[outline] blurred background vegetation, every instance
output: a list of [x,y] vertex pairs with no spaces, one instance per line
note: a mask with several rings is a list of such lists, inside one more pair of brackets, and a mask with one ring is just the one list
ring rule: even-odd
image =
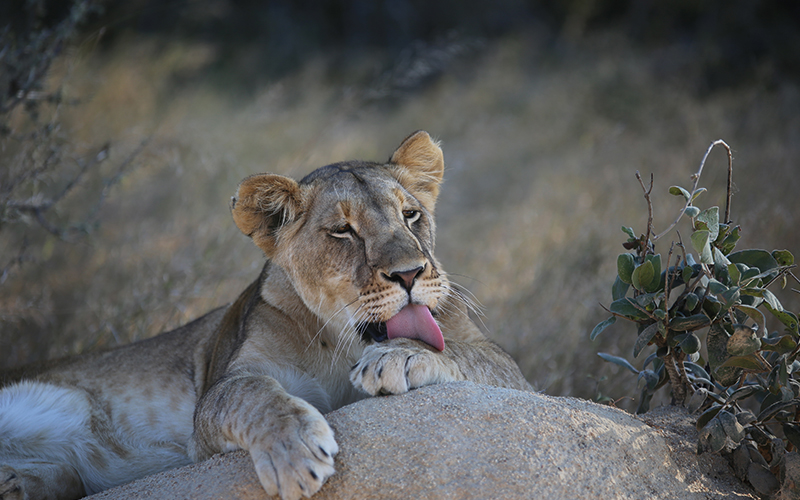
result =
[[[607,315],[598,304],[608,304],[625,225],[643,233],[648,212],[633,172],[654,173],[655,228],[664,228],[677,215],[680,201],[666,194],[670,184],[687,185],[709,143],[721,137],[734,149],[733,220],[744,228],[740,246],[798,249],[800,114],[800,6],[797,2],[584,0],[447,0],[178,0],[7,0],[0,11],[0,368],[127,343],[173,328],[233,299],[257,274],[264,260],[259,250],[235,229],[226,206],[241,177],[265,171],[301,176],[318,166],[350,158],[384,160],[408,133],[423,128],[442,141],[447,166],[446,183],[437,210],[439,232],[437,254],[454,279],[469,288],[485,306],[487,332],[515,357],[533,386],[550,394],[595,398],[599,391],[615,398],[631,393],[635,382],[598,358],[597,350],[629,356],[636,330],[617,324],[589,343],[588,332]],[[710,189],[705,205],[724,203],[726,156],[720,149],[711,154],[701,185]],[[800,309],[796,292],[780,299],[791,311]]]

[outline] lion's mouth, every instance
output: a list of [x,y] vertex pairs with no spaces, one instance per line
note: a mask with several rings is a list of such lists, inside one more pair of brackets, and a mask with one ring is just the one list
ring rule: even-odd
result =
[[425,305],[409,304],[394,316],[386,322],[368,324],[362,333],[362,337],[365,342],[373,341],[380,342],[395,338],[406,338],[419,340],[442,352],[445,346],[443,335],[430,310]]
[[388,340],[388,335],[386,327],[386,323],[381,322],[379,323],[371,323],[366,326],[362,332],[362,340],[365,342],[383,342]]

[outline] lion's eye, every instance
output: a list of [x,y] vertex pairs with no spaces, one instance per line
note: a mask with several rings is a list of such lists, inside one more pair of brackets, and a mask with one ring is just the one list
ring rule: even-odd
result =
[[402,213],[408,222],[408,223],[412,223],[416,221],[420,218],[421,214],[421,212],[417,210],[411,209],[407,209],[409,210],[403,210]]
[[351,234],[353,230],[351,225],[348,223],[343,223],[338,226],[334,227],[331,231],[331,235],[337,237],[346,237]]

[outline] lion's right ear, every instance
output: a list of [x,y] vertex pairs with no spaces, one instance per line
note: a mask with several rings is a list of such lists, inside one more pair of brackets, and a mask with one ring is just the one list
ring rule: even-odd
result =
[[302,210],[301,195],[301,189],[297,182],[290,178],[274,174],[258,174],[246,178],[239,184],[236,194],[231,200],[231,207],[233,218],[238,228],[246,235],[252,238],[256,245],[262,249],[268,258],[272,258],[275,252],[279,228],[297,219]]
[[444,160],[442,151],[437,142],[433,141],[429,134],[424,131],[418,131],[405,139],[390,158],[389,163],[395,165],[394,174],[400,183],[414,195],[429,211],[433,213],[444,171]]

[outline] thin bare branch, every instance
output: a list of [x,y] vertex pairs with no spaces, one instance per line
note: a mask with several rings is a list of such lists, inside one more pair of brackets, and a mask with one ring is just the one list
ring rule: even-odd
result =
[[649,188],[646,188],[638,170],[635,175],[641,186],[644,192],[644,198],[646,199],[648,210],[648,217],[646,233],[644,241],[645,248],[643,250],[642,256],[647,255],[650,249],[650,236],[653,225],[653,218],[652,203],[650,197],[653,188],[654,178],[652,172],[650,176],[650,183]]
[[724,147],[728,153],[729,161],[728,199],[728,204],[726,207],[725,221],[727,222],[729,218],[729,214],[731,190],[732,162],[732,155],[730,147],[723,140],[719,139],[711,143],[707,150],[696,173],[692,175],[693,185],[688,199],[675,220],[673,221],[667,229],[653,237],[654,242],[669,233],[678,223],[683,216],[687,208],[692,204],[706,160],[714,146],[720,145]]

